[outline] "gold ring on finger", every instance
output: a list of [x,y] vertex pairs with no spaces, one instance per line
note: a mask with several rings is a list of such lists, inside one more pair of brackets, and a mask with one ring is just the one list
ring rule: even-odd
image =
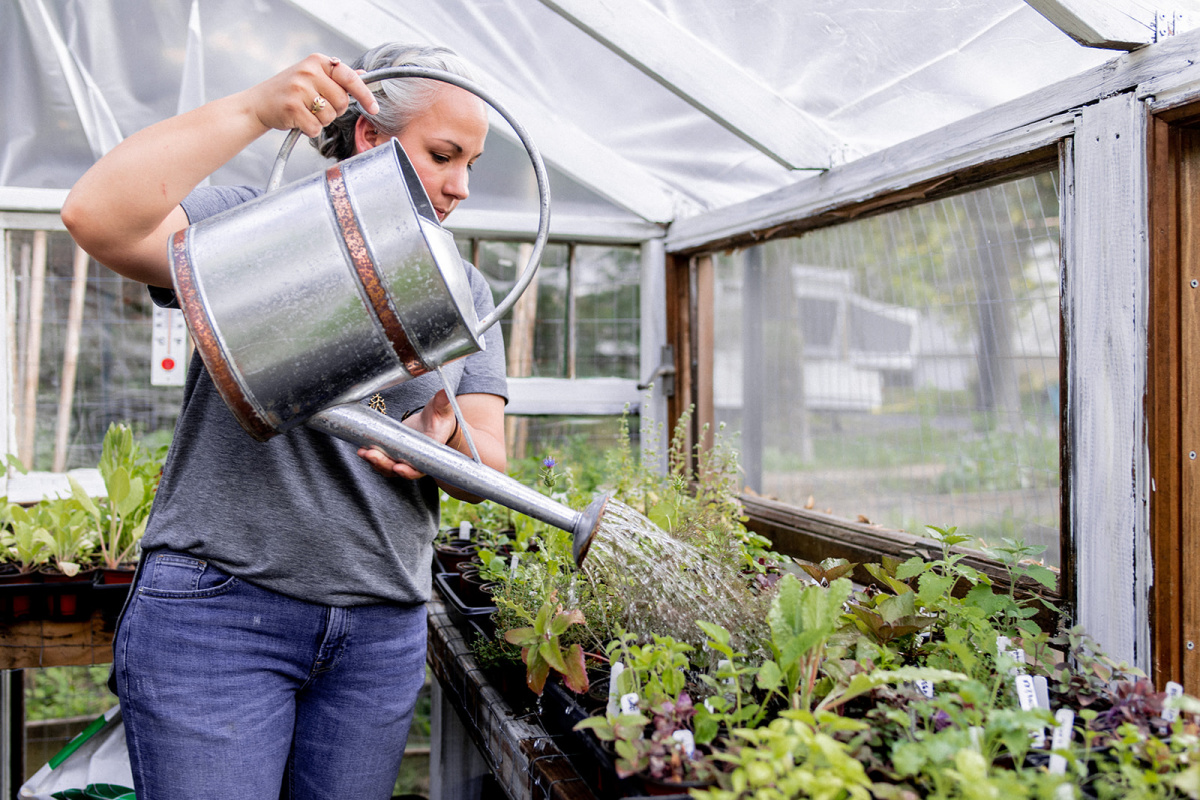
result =
[[326,108],[328,104],[325,98],[318,94],[314,98],[310,107],[310,110],[313,115],[317,115]]

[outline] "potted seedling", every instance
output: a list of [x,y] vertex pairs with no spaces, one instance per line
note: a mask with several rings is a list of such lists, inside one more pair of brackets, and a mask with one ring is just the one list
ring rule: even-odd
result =
[[554,591],[546,598],[531,626],[511,629],[505,632],[505,640],[522,648],[522,659],[526,666],[526,686],[540,697],[552,670],[562,676],[564,684],[574,692],[582,694],[587,691],[589,683],[583,649],[577,642],[563,648],[560,638],[572,624],[585,624],[584,616],[579,609],[564,610]]
[[102,584],[130,583],[137,550],[148,520],[161,467],[157,460],[134,441],[131,428],[113,423],[106,433],[98,468],[106,490],[106,498],[92,499],[79,483],[70,477],[72,496],[88,514],[98,534],[102,561]]
[[43,582],[47,589],[45,596],[48,618],[68,620],[86,618],[92,612],[91,590],[96,569],[92,560],[96,545],[96,541],[86,513],[73,499],[46,499],[36,506],[41,523],[35,534],[45,545],[49,560],[41,569]]
[[9,504],[7,508],[8,526],[0,536],[0,544],[16,570],[3,576],[0,581],[4,585],[2,610],[5,618],[11,621],[19,621],[33,618],[35,611],[34,597],[36,590],[33,586],[41,581],[40,567],[47,562],[50,556],[45,537],[39,534],[40,529],[36,515],[28,509],[16,504]]

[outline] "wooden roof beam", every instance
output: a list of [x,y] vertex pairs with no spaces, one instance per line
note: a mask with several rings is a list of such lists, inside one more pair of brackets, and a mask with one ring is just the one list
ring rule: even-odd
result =
[[1154,42],[1157,38],[1158,20],[1154,12],[1142,12],[1150,19],[1142,19],[1113,7],[1106,3],[1099,3],[1094,0],[1026,0],[1027,4],[1079,44],[1089,47],[1130,51]]
[[712,46],[676,24],[645,0],[540,0],[543,3],[704,114],[785,167],[793,169],[827,169],[844,144],[821,121],[801,110]]

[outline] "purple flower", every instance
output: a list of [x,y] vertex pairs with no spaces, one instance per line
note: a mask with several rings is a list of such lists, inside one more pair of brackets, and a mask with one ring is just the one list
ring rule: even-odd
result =
[[551,456],[546,456],[542,462],[543,466],[547,469],[553,469],[556,465],[556,460]]

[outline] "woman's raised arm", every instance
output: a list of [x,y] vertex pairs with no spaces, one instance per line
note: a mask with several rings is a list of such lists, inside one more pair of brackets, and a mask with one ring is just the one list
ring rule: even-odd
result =
[[120,274],[152,286],[171,287],[167,246],[171,236],[189,223],[179,204],[197,185],[268,130],[300,128],[305,135],[314,136],[347,108],[352,96],[372,113],[377,109],[376,101],[355,70],[333,58],[315,53],[262,83],[149,127],[130,136],[93,165],[73,187],[61,211],[64,224],[79,245],[102,264]]

